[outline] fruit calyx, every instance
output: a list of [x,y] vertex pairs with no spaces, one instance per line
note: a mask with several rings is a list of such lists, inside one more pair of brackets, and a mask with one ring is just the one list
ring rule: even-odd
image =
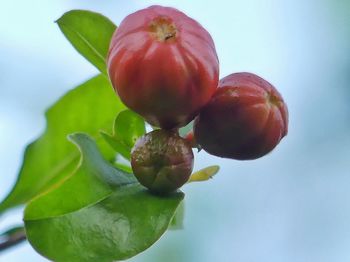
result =
[[160,16],[151,21],[150,25],[149,26],[150,34],[156,39],[161,42],[171,42],[175,41],[177,34],[177,29],[175,25],[170,18],[164,16]]

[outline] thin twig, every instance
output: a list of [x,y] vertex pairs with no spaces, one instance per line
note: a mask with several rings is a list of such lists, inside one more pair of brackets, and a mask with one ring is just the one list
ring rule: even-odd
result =
[[4,241],[0,241],[0,252],[1,252],[18,244],[26,240],[26,236],[24,228],[23,228],[6,237]]

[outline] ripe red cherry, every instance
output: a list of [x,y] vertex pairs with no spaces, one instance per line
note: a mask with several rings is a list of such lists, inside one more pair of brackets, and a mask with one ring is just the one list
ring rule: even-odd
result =
[[241,160],[247,160],[259,158],[270,152],[288,132],[288,114],[287,107],[278,91],[269,83],[260,77],[250,73],[236,73],[228,76],[221,80],[218,88],[208,105],[203,109],[195,120],[194,129],[195,137],[198,144],[206,151],[211,154],[216,156]]
[[139,139],[132,150],[131,157],[131,163],[134,174],[140,183],[152,191],[158,193],[169,193],[179,188],[187,182],[190,177],[193,167],[194,156],[191,147],[187,141],[181,137],[175,132],[168,130],[159,129],[146,134]]
[[167,129],[184,126],[193,119],[198,112],[210,99],[217,87],[219,66],[218,60],[213,41],[209,33],[197,22],[176,9],[158,6],[151,7],[138,11],[126,17],[114,34],[110,46],[109,54],[107,59],[109,76],[113,86],[124,103],[131,109],[143,116],[150,124]]

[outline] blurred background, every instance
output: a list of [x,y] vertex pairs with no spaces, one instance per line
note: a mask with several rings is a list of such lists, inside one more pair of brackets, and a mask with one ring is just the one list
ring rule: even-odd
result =
[[[109,17],[117,24],[128,14],[151,4],[159,4],[178,8],[197,20],[211,33],[215,41],[221,65],[221,78],[233,72],[246,71],[253,72],[265,78],[276,86],[282,94],[289,107],[290,117],[289,134],[271,154],[258,160],[242,162],[215,158],[203,152],[197,155],[196,169],[214,164],[221,165],[221,171],[215,178],[206,183],[188,185],[183,188],[186,194],[184,229],[179,231],[169,231],[154,246],[129,261],[206,262],[216,261],[227,262],[337,262],[350,261],[350,36],[350,0],[298,0],[274,1],[244,0],[210,1],[194,0],[190,1],[100,0],[53,0],[49,1],[1,0],[0,17],[0,200],[8,193],[14,183],[20,166],[25,145],[34,139],[43,131],[45,123],[43,113],[48,107],[69,89],[97,74],[97,70],[76,52],[59,30],[54,21],[67,11],[73,9],[87,9],[100,12]],[[28,243],[23,243],[0,254],[0,261],[47,261],[35,252]],[[22,209],[16,209],[1,217],[0,232],[15,224],[22,223]]]

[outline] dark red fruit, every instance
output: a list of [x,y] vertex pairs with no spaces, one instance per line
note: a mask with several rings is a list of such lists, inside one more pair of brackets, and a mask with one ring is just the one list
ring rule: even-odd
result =
[[152,6],[129,15],[124,19],[114,34],[111,43],[107,62],[109,75],[113,86],[122,100],[128,107],[144,117],[152,125],[168,129],[184,126],[193,119],[199,111],[210,99],[217,88],[219,68],[218,60],[213,41],[209,33],[197,22],[176,9],[158,6]]
[[221,80],[218,88],[208,105],[203,109],[195,120],[194,131],[197,143],[206,151],[211,154],[216,156],[241,160],[247,160],[259,158],[270,152],[288,132],[288,114],[287,107],[278,91],[269,83],[260,77],[250,73],[236,73],[228,76]]
[[138,140],[133,149],[131,155],[131,163],[134,174],[140,183],[152,191],[158,193],[166,193],[171,192],[179,188],[187,182],[192,172],[194,157],[191,147],[186,140],[180,137],[176,132],[160,129],[149,133],[143,136]]

